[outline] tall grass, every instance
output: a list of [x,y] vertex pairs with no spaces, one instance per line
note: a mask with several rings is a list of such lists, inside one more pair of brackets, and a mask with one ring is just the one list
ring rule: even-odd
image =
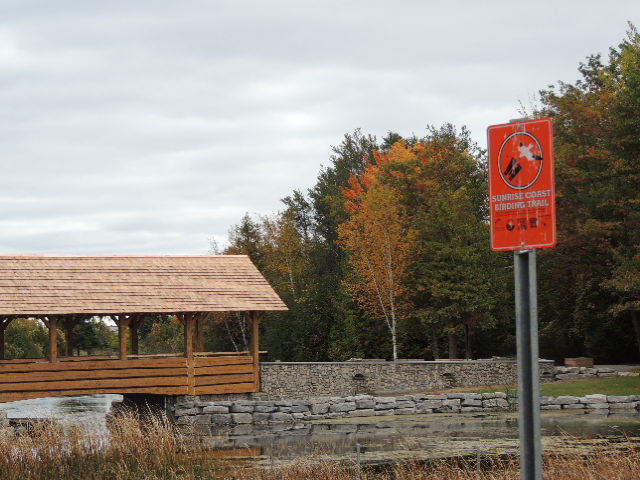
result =
[[[107,479],[119,480],[190,479],[319,480],[420,480],[424,479],[445,480],[503,480],[520,478],[517,458],[484,458],[479,469],[475,459],[444,460],[398,464],[384,467],[361,467],[354,462],[346,463],[332,459],[316,460],[302,459],[294,464],[277,467],[258,468],[249,463],[221,459],[213,452],[206,450],[193,433],[179,430],[163,415],[148,414],[143,417],[129,413],[121,413],[110,421],[109,436],[80,426],[64,427],[54,423],[37,424],[31,432],[8,429],[0,430],[0,480],[55,479]],[[596,447],[588,453],[551,454],[545,458],[545,478],[563,480],[621,480],[640,479],[640,453],[630,441],[622,448]],[[570,444],[576,439],[568,439]]]

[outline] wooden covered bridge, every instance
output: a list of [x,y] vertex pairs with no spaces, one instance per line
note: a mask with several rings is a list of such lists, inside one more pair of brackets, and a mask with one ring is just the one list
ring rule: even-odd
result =
[[[259,327],[265,311],[283,310],[287,308],[247,256],[63,256],[18,255],[0,257],[0,402],[42,397],[107,393],[185,395],[256,392],[260,390],[259,365]],[[251,348],[244,352],[204,352],[203,327],[215,312],[242,312],[251,327]],[[49,330],[48,357],[39,359],[4,360],[4,330],[16,318],[40,319]],[[177,354],[138,354],[138,326],[153,315],[175,315],[184,325],[184,352]],[[73,328],[77,323],[95,317],[110,317],[118,326],[119,350],[118,355],[88,356],[73,356]],[[58,352],[58,337],[61,333],[66,337],[66,352]]]

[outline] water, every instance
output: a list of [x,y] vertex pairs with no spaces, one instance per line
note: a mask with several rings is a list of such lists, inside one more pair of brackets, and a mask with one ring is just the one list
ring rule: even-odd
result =
[[[333,420],[310,423],[271,425],[241,425],[224,428],[214,428],[203,431],[203,443],[212,448],[244,449],[261,463],[286,463],[299,458],[328,457],[345,461],[355,461],[358,456],[362,463],[376,463],[409,459],[428,459],[464,456],[518,454],[518,436],[517,415],[512,413],[439,414]],[[616,415],[589,415],[572,412],[542,413],[543,443],[547,451],[582,448],[629,439],[640,444],[640,414]],[[578,436],[584,439],[577,442],[570,436]]]
[[113,402],[122,401],[122,395],[104,394],[106,395],[92,395],[68,397],[54,397],[24,400],[12,402],[0,403],[0,409],[4,410],[9,418],[55,419],[68,423],[93,423],[104,425],[106,415],[110,410]]
[[[341,419],[291,424],[253,425],[240,425],[225,427],[197,426],[203,445],[213,449],[238,450],[239,455],[252,456],[255,462],[266,466],[293,461],[302,458],[327,457],[347,461],[355,461],[358,457],[362,463],[387,462],[391,460],[444,458],[454,456],[518,454],[518,438],[517,415],[513,413],[471,413],[467,414],[440,414]],[[573,411],[542,412],[543,443],[546,451],[559,451],[565,448],[585,448],[602,443],[613,444],[629,440],[640,443],[640,414],[596,415]],[[0,404],[0,408],[6,411],[9,418],[54,418],[65,423],[76,423],[89,425],[106,433],[106,416],[112,404],[122,399],[121,395],[93,395],[87,396],[36,399]],[[578,443],[567,435],[582,437]]]

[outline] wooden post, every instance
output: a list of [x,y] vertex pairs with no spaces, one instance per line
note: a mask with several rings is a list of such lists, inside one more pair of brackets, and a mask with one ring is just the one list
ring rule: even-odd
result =
[[120,360],[127,360],[128,354],[128,333],[130,321],[130,317],[123,315],[119,315],[118,321],[119,341],[119,356]]
[[5,330],[9,322],[8,318],[5,318],[0,321],[0,360],[4,360],[5,358]]
[[254,386],[254,392],[260,392],[261,386],[260,379],[259,336],[260,323],[263,317],[263,312],[249,312],[248,314],[251,321],[251,353],[253,360]]
[[195,314],[184,314],[184,320],[185,356],[190,359],[194,358],[193,357],[194,349],[194,340]]
[[47,325],[49,328],[49,360],[52,364],[58,362],[57,334],[58,319],[54,317],[48,319]]
[[141,317],[137,315],[131,319],[131,348],[132,354],[137,355],[139,354],[139,339],[138,330]]

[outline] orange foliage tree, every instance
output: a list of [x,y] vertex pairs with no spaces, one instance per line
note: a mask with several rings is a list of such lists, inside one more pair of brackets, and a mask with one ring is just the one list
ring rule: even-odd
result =
[[397,330],[398,319],[403,313],[403,294],[406,277],[410,262],[410,240],[411,236],[407,217],[395,190],[376,182],[381,168],[392,160],[397,160],[394,156],[394,147],[389,154],[375,153],[375,163],[368,163],[366,170],[359,178],[351,174],[348,188],[343,190],[347,209],[351,214],[349,220],[340,225],[338,229],[341,243],[348,253],[348,260],[352,270],[352,277],[345,282],[351,294],[365,311],[374,317],[382,318],[389,329],[391,341],[393,359],[397,361],[398,353]]

